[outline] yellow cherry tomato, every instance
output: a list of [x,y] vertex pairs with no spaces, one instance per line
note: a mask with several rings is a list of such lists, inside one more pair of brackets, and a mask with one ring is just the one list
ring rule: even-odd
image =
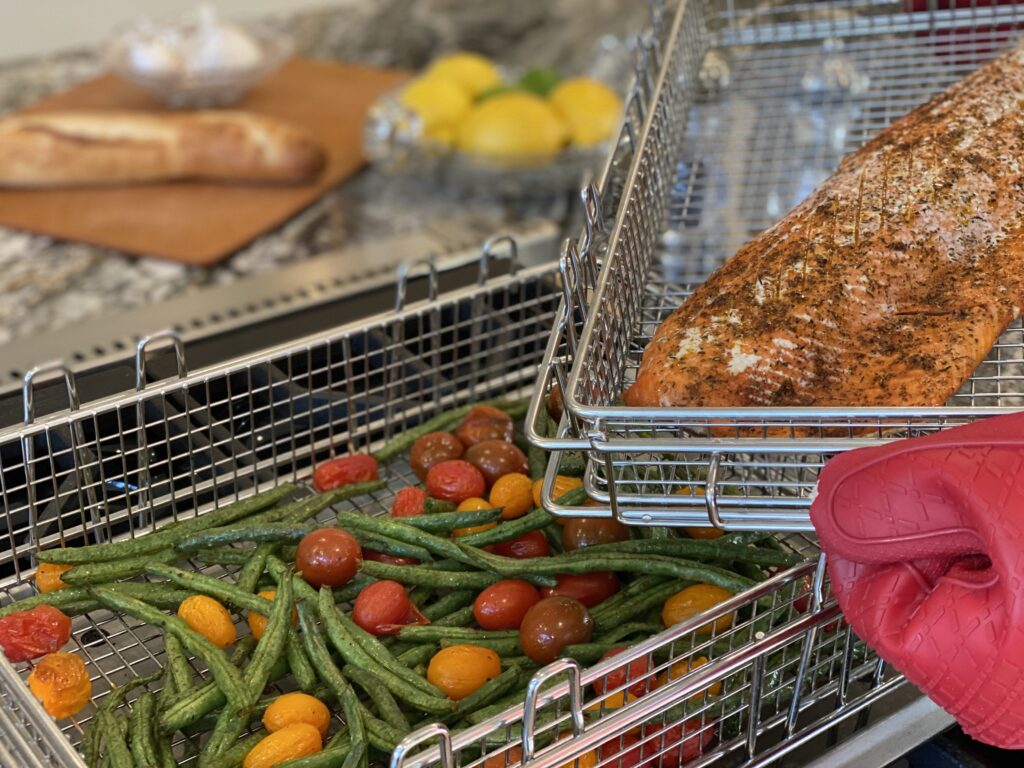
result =
[[[478,497],[471,497],[464,500],[457,506],[456,511],[460,512],[471,511],[476,511],[495,508],[488,500]],[[497,526],[497,521],[492,522],[479,525],[455,529],[452,533],[452,537],[461,537],[473,533],[490,529]]]
[[265,710],[262,721],[268,732],[273,733],[296,723],[305,723],[316,727],[322,737],[326,735],[330,721],[330,712],[324,703],[315,697],[299,692],[292,692],[278,697]]
[[427,670],[427,680],[454,700],[461,700],[501,673],[500,658],[494,651],[474,645],[464,644],[444,648],[432,657]]
[[[247,611],[247,621],[251,633],[256,640],[261,639],[268,622],[268,616],[251,611]],[[258,593],[258,595],[268,600],[273,601],[276,596],[276,590],[263,590]],[[297,611],[293,609],[292,623],[296,624],[298,620],[298,616]]]
[[62,574],[75,566],[67,565],[48,563],[41,563],[38,568],[35,575],[35,584],[40,593],[46,593],[65,588],[68,586],[61,578]]
[[[657,678],[658,687],[664,686],[673,680],[683,677],[691,671],[705,665],[709,660],[702,656],[691,660],[683,660],[675,663]],[[719,681],[693,695],[689,700],[694,701],[701,701],[707,696],[717,696],[721,694],[723,684]]]
[[316,727],[307,723],[296,723],[284,727],[270,734],[258,742],[249,752],[244,759],[243,768],[270,768],[287,761],[319,753],[322,749],[322,740],[320,732]]
[[[732,593],[720,587],[703,583],[688,586],[665,601],[662,611],[662,619],[665,626],[670,627],[707,611],[731,597]],[[710,634],[714,630],[720,633],[731,627],[733,620],[732,613],[721,617],[714,622],[700,626],[695,630],[697,634]]]
[[530,511],[533,506],[532,488],[533,484],[529,477],[521,473],[510,473],[499,478],[492,487],[489,497],[491,507],[503,507],[501,519],[512,519],[520,517]]
[[[580,478],[562,475],[557,475],[554,484],[552,494],[552,498],[556,500],[561,496],[570,491],[582,487],[583,483]],[[534,482],[532,490],[534,505],[539,508],[542,506],[541,493],[543,482],[543,477]]]
[[47,712],[56,719],[62,719],[76,715],[88,702],[92,694],[90,677],[83,661],[73,653],[56,652],[45,656],[36,662],[28,678],[28,685],[34,696],[41,701]]
[[238,637],[232,618],[226,607],[216,600],[205,595],[192,595],[180,603],[177,614],[192,629],[203,636],[222,649],[234,643]]

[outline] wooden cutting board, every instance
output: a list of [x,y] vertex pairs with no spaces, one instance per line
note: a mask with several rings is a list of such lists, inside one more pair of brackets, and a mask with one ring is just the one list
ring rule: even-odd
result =
[[[155,256],[198,266],[214,264],[318,199],[325,191],[354,174],[365,163],[361,150],[363,120],[372,102],[407,76],[404,72],[356,67],[334,62],[294,58],[260,84],[236,108],[282,117],[302,126],[322,142],[329,156],[328,164],[317,183],[298,186],[247,186],[197,182],[166,183],[104,188],[36,190],[0,190],[0,224],[68,240],[82,241],[139,255]],[[32,106],[26,112],[71,109],[128,109],[166,111],[166,107],[147,92],[115,76],[108,75],[84,83]]]

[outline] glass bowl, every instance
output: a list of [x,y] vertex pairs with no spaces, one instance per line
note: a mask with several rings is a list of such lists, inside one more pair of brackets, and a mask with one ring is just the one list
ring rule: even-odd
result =
[[240,101],[251,88],[281,65],[292,53],[292,43],[286,35],[258,23],[221,23],[202,10],[167,22],[140,21],[121,30],[105,48],[104,57],[107,64],[116,74],[146,89],[170,106],[178,108],[197,108],[230,106]]

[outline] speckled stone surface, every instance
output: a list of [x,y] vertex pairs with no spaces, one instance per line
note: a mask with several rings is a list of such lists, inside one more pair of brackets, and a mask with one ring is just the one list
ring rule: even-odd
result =
[[[106,312],[154,303],[205,285],[229,283],[241,276],[268,270],[341,245],[430,228],[432,221],[457,219],[465,233],[481,239],[521,220],[564,210],[564,201],[534,200],[511,205],[499,198],[469,197],[425,183],[393,178],[369,168],[307,209],[279,229],[260,238],[216,267],[201,269],[0,228],[0,344],[41,331],[69,325]],[[346,0],[325,10],[270,20],[293,34],[298,53],[380,66],[417,69],[443,51],[462,48],[483,52],[509,67],[550,66],[564,72],[588,72],[611,79],[619,77],[629,56],[626,43],[647,25],[647,4],[630,0],[518,0],[512,13],[506,4],[456,0]],[[0,112],[12,111],[103,71],[94,51],[0,66]]]

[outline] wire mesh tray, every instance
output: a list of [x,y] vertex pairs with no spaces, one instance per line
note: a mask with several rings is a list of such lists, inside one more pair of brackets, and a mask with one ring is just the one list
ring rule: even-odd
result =
[[[79,542],[86,530],[100,542],[145,535],[164,523],[201,513],[288,480],[305,481],[314,464],[333,454],[370,448],[450,406],[529,388],[562,299],[555,269],[538,266],[316,336],[187,375],[182,361],[177,379],[150,384],[140,369],[139,391],[80,406],[74,397],[73,377],[67,375],[71,409],[37,419],[27,402],[25,426],[0,432],[0,475],[7,546],[0,555],[0,603],[30,596],[38,549]],[[689,743],[702,745],[688,765],[769,763],[903,688],[903,679],[881,663],[841,622],[813,541],[792,535],[783,546],[811,559],[718,606],[713,612],[644,641],[616,660],[585,669],[562,661],[539,672],[525,702],[455,735],[434,726],[412,734],[392,755],[393,768],[442,764],[470,768],[518,765],[523,752],[538,766],[558,766],[601,745],[602,766],[622,765],[635,745],[620,735],[644,725],[645,757],[679,765]],[[94,688],[91,704],[74,719],[54,723],[24,685],[29,666],[0,659],[0,760],[3,765],[82,767],[75,748],[95,709],[114,688],[159,666],[164,648],[156,630],[129,618],[98,609],[74,620],[72,648],[86,662]],[[646,681],[674,670],[671,683],[616,709],[614,686],[598,694],[592,686],[622,661],[650,658]],[[373,515],[389,508],[393,492],[416,481],[405,463],[388,465],[388,488],[350,507]],[[193,765],[182,736],[176,746],[182,765]],[[208,574],[223,577],[231,568],[205,566]],[[710,620],[717,627],[711,635],[699,633]],[[576,742],[556,737],[575,728]],[[442,747],[424,745],[437,737]]]
[[[1018,410],[1024,403],[1024,333],[1018,320],[1002,334],[986,360],[944,408],[628,408],[618,403],[619,394],[634,381],[643,350],[660,323],[728,256],[808,194],[845,156],[894,120],[1014,43],[1024,19],[1024,4],[857,2],[838,0],[811,4],[693,1],[680,3],[661,59],[662,66],[648,101],[623,189],[598,203],[607,237],[587,231],[563,253],[567,305],[549,345],[531,413],[531,440],[546,447],[588,451],[587,490],[604,505],[600,513],[634,523],[810,530],[808,509],[820,468],[835,452],[942,429],[982,417]],[[568,415],[555,438],[542,429],[542,399],[556,382],[562,387]],[[557,514],[580,514],[555,504],[547,493],[544,505]]]

